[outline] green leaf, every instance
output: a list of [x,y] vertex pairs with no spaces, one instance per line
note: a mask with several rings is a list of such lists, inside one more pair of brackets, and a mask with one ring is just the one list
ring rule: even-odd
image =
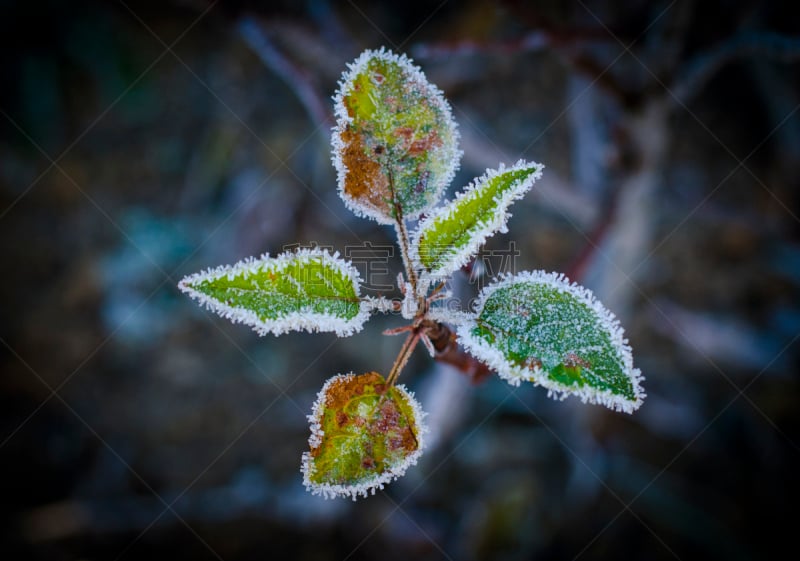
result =
[[476,316],[458,327],[458,340],[471,353],[497,371],[499,375],[515,386],[522,381],[531,381],[550,390],[549,394],[562,399],[570,394],[577,395],[583,401],[603,404],[613,409],[630,413],[641,405],[645,395],[640,385],[642,378],[638,369],[634,369],[631,350],[614,315],[602,306],[587,289],[571,283],[562,275],[537,271],[508,277],[485,288],[482,292],[476,306]]
[[267,254],[257,259],[250,258],[231,266],[223,266],[186,277],[179,283],[178,287],[209,309],[234,322],[250,325],[261,335],[268,333],[278,335],[290,331],[333,331],[342,336],[347,336],[361,329],[369,314],[370,303],[359,298],[360,277],[357,269],[334,254],[318,249],[302,249],[296,252],[288,252],[271,259]]
[[311,423],[310,451],[303,454],[302,465],[305,486],[314,494],[320,494],[327,498],[338,496],[364,497],[404,474],[408,467],[415,464],[422,451],[423,443],[422,438],[426,430],[422,422],[423,414],[413,395],[402,386],[387,387],[384,377],[375,372],[356,376],[352,374],[336,376],[328,380],[320,392],[309,419]]
[[380,223],[391,224],[398,218],[413,219],[437,203],[444,188],[452,181],[461,153],[457,148],[458,134],[449,106],[442,94],[407,57],[382,49],[378,51],[367,50],[349,66],[334,97],[337,124],[333,132],[333,161],[338,173],[339,192],[348,207],[358,215],[372,218]]
[[469,261],[490,236],[498,231],[505,232],[510,213],[506,211],[514,201],[523,197],[541,175],[544,165],[521,160],[508,170],[502,165],[496,170],[488,170],[484,176],[478,178],[454,199],[421,221],[415,234],[412,249],[419,263],[435,277],[446,276],[457,270]]

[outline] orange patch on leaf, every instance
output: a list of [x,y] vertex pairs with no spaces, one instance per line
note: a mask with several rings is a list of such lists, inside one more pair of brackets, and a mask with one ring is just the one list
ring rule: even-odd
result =
[[375,386],[384,382],[383,378],[378,372],[372,372],[353,377],[347,380],[339,380],[329,388],[326,397],[325,405],[329,408],[335,410],[341,410],[352,399],[354,395],[362,395],[366,386]]
[[345,194],[358,202],[379,210],[391,217],[391,208],[386,202],[392,200],[388,179],[382,171],[380,164],[369,156],[363,134],[357,132],[350,125],[340,134],[344,146],[342,160],[347,169],[344,187]]

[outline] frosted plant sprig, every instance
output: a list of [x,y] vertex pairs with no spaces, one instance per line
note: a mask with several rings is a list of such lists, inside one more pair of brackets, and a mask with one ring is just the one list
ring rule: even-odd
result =
[[[383,332],[387,335],[407,335],[386,377],[377,372],[333,376],[324,384],[311,411],[309,450],[302,455],[303,482],[308,490],[324,497],[366,497],[400,476],[419,459],[424,447],[425,415],[413,394],[396,382],[420,342],[435,359],[448,362],[472,373],[488,367],[514,386],[526,382],[545,387],[556,400],[571,396],[631,414],[645,399],[640,371],[633,366],[632,351],[616,318],[584,288],[555,273],[537,271],[499,277],[482,291],[473,310],[453,311],[444,280],[470,261],[489,237],[507,229],[511,205],[524,196],[541,176],[544,165],[524,161],[487,171],[449,201],[440,201],[461,160],[457,127],[445,97],[407,57],[382,49],[365,51],[343,75],[334,98],[336,121],[332,137],[332,157],[337,173],[339,195],[351,212],[395,227],[404,267],[393,298],[362,296],[358,270],[337,253],[313,249],[252,258],[185,277],[178,286],[205,307],[234,322],[247,324],[260,334],[280,335],[289,331],[332,332],[345,337],[360,331],[372,312],[396,313],[409,323]],[[409,221],[424,215],[413,233],[409,234]]]

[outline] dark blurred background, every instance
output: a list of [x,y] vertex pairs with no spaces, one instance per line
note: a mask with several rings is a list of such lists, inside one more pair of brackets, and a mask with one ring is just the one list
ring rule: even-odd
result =
[[[46,1],[0,3],[0,236],[2,299],[0,330],[0,556],[5,559],[353,559],[726,559],[769,559],[795,549],[800,441],[797,400],[800,323],[800,6],[790,1],[367,2]],[[351,215],[337,196],[329,148],[331,96],[342,71],[363,49],[383,46],[410,54],[452,102],[465,153],[454,190],[497,163],[526,158],[546,163],[545,177],[514,209],[509,234],[493,237],[472,275],[457,282],[462,298],[475,293],[490,260],[514,243],[520,254],[507,268],[560,270],[594,290],[625,324],[649,396],[632,417],[570,399],[556,403],[537,387],[514,388],[493,377],[477,385],[418,351],[403,378],[429,411],[430,445],[421,463],[370,499],[325,501],[304,491],[298,464],[309,434],[305,416],[325,378],[340,372],[387,371],[402,341],[379,334],[402,323],[399,317],[375,317],[360,334],[341,340],[330,334],[264,337],[205,312],[175,289],[182,275],[296,243],[351,247],[392,244],[392,231]]]

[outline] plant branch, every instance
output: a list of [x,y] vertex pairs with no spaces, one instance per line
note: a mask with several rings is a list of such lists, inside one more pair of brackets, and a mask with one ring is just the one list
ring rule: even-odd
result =
[[565,273],[568,278],[576,282],[581,282],[589,266],[595,258],[602,245],[618,216],[618,210],[620,195],[620,188],[613,188],[611,194],[607,201],[603,206],[603,210],[600,214],[600,218],[586,238],[586,242],[573,261]]
[[414,57],[428,59],[446,59],[456,56],[463,56],[481,54],[497,54],[504,55],[531,52],[536,52],[549,48],[570,48],[593,44],[606,44],[611,42],[609,34],[603,28],[583,28],[555,30],[546,28],[540,25],[535,25],[533,30],[518,37],[506,40],[485,40],[465,39],[453,41],[442,41],[416,44],[412,50]]
[[410,257],[410,243],[404,219],[401,205],[396,201],[394,185],[393,174],[389,170],[388,175],[389,187],[395,212],[395,226],[401,251],[404,266],[408,279],[411,284],[413,293],[416,299],[420,296],[417,291],[417,279],[416,272],[413,267],[413,263]]
[[435,351],[434,359],[453,366],[463,373],[475,384],[482,382],[493,372],[487,365],[466,352],[458,345],[456,335],[447,325],[437,322],[430,321],[426,326],[426,334],[430,339]]
[[672,88],[672,96],[678,104],[684,104],[701,90],[710,79],[725,65],[735,60],[749,56],[757,56],[787,63],[800,60],[800,38],[763,31],[747,31],[734,36],[718,45],[714,48],[698,55],[686,63],[676,79]]
[[312,82],[311,78],[307,72],[293,63],[278,49],[269,36],[252,17],[243,17],[239,22],[238,27],[239,33],[245,41],[264,64],[279,76],[293,90],[314,124],[321,125],[331,122],[332,116]]
[[689,37],[689,33],[695,11],[696,0],[684,0],[671,7],[663,17],[657,19],[650,30],[643,39],[644,43],[641,56],[647,67],[666,82],[666,76],[673,76],[680,62],[681,54]]
[[417,290],[417,276],[410,255],[410,243],[407,230],[404,222],[402,219],[398,219],[395,225],[402,256],[404,266],[415,297],[419,297]]
[[560,57],[576,71],[594,80],[598,86],[616,98],[628,102],[629,95],[611,72],[606,71],[605,65],[594,59],[590,52],[583,52],[589,44],[608,43],[608,34],[603,30],[594,29],[557,31],[544,29],[537,29],[520,37],[509,40],[480,41],[466,40],[451,42],[447,41],[416,45],[412,52],[417,58],[436,59],[483,54],[502,55],[550,50]]
[[421,335],[419,331],[414,329],[407,337],[397,357],[387,378],[387,385],[392,386],[394,385],[400,373],[407,363],[417,344]]

